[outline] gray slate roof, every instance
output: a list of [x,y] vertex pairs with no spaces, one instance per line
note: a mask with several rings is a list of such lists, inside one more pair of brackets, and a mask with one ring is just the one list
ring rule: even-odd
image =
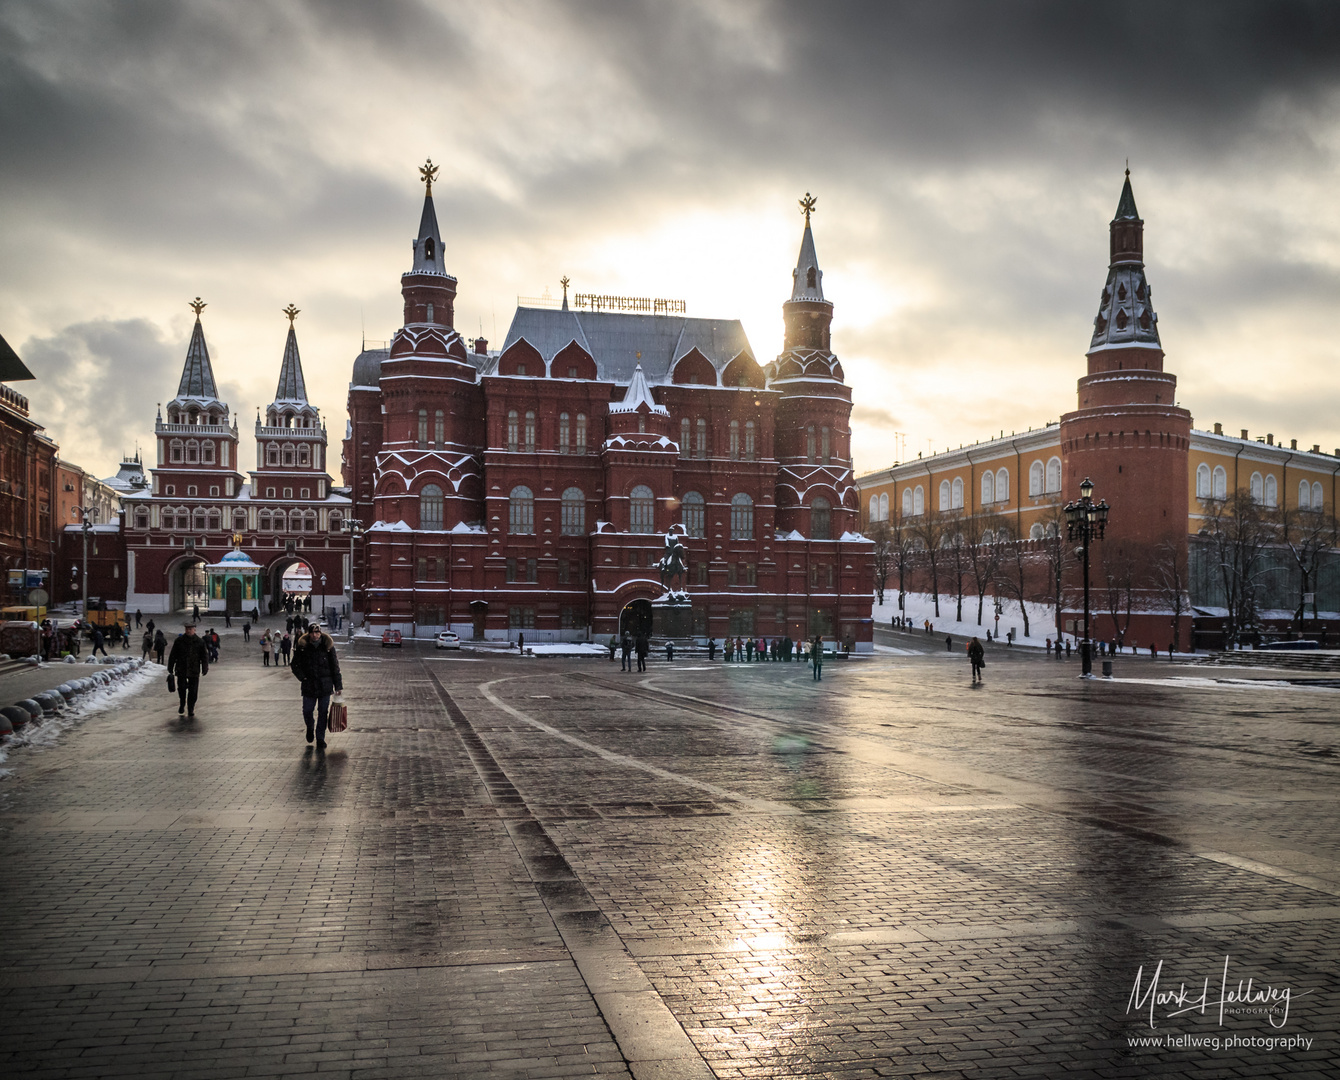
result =
[[217,390],[200,319],[197,315],[187,353],[177,398],[192,398],[204,401],[217,400]]
[[291,321],[287,338],[275,400],[308,403],[294,325]]
[[718,320],[668,316],[523,307],[518,306],[501,351],[524,338],[548,362],[573,340],[594,358],[600,380],[623,384],[630,382],[639,363],[649,383],[665,383],[673,363],[696,347],[719,371],[741,351],[753,358],[753,352],[740,320]]

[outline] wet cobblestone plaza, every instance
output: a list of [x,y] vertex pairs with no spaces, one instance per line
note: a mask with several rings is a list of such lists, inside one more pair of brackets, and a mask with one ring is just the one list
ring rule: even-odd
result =
[[66,732],[53,746],[12,748],[0,784],[2,1072],[48,1077],[433,1076],[565,1077],[1165,1076],[1336,1076],[1340,952],[1339,689],[1302,678],[1120,658],[1115,681],[1079,681],[1077,663],[993,650],[984,686],[972,687],[963,655],[907,635],[903,654],[829,663],[819,684],[801,664],[654,663],[644,676],[607,662],[342,646],[352,727],[319,756],[304,741],[294,680],[227,640],[190,723],[158,682]]

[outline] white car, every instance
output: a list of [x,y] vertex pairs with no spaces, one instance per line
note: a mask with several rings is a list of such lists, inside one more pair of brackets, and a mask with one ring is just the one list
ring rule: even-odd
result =
[[454,632],[446,631],[438,634],[435,638],[435,649],[461,649],[460,637]]

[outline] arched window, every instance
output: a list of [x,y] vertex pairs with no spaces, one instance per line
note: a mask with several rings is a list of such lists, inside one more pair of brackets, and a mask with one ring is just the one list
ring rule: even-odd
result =
[[519,450],[520,437],[519,424],[519,413],[514,409],[507,412],[507,426],[506,441],[508,450],[514,452]]
[[1305,480],[1299,482],[1298,497],[1298,508],[1305,510],[1310,508],[1310,498],[1311,490],[1309,482]]
[[821,448],[822,464],[826,466],[831,465],[831,444],[830,429],[826,426],[821,427]]
[[939,510],[946,511],[950,509],[951,488],[948,480],[942,480],[939,486]]
[[570,419],[568,412],[561,412],[559,416],[558,439],[558,445],[559,453],[564,454],[570,453],[571,447]]
[[428,447],[428,414],[426,409],[419,409],[417,416],[417,448],[425,451]]
[[247,514],[246,510],[239,507],[234,509],[233,516],[233,530],[236,532],[244,532],[247,528]]
[[211,440],[202,443],[202,462],[208,464],[213,464],[215,461],[215,443]]
[[1320,482],[1314,482],[1312,486],[1312,498],[1311,507],[1313,510],[1320,511],[1324,510],[1324,504],[1323,489]]
[[342,531],[343,525],[343,519],[340,511],[331,511],[328,518],[328,523],[329,531],[333,533],[338,533]]
[[630,533],[651,533],[655,531],[654,524],[654,495],[651,489],[645,485],[637,485],[630,493]]
[[902,500],[902,512],[904,517],[914,516],[913,501],[913,493],[911,489],[904,489]]
[[951,509],[962,509],[964,506],[964,485],[961,478],[955,478],[952,485],[951,494]]
[[[429,324],[434,322],[434,306],[431,302],[426,305],[426,320]],[[428,238],[428,243],[432,245],[432,237]]]
[[445,415],[443,410],[439,409],[435,411],[434,424],[434,442],[435,448],[440,449],[445,448]]
[[756,454],[756,426],[754,420],[746,420],[745,427],[744,458],[749,461],[755,460]]
[[511,490],[509,498],[509,533],[517,535],[530,535],[534,533],[534,500],[532,490],[524,486],[517,486]]
[[681,418],[680,431],[680,453],[681,457],[688,457],[691,452],[691,421],[688,417]]
[[208,511],[208,530],[211,532],[218,532],[221,528],[221,511],[217,508],[213,508]]
[[1029,536],[1031,540],[1038,540],[1043,538],[1044,534],[1044,530],[1042,524],[1038,523],[1034,523],[1030,528]]
[[995,535],[991,529],[987,529],[983,531],[980,544],[987,545],[995,543]]
[[142,506],[135,509],[134,521],[136,529],[148,529],[150,517],[148,508]]
[[271,511],[264,509],[258,513],[258,527],[260,532],[270,532],[272,527],[271,520]]
[[317,529],[317,513],[314,509],[310,509],[303,512],[303,517],[302,528],[304,532],[315,532]]
[[869,503],[869,520],[873,523],[879,521],[879,500],[877,495],[871,495]]
[[434,238],[430,236],[425,241],[424,251],[426,260],[432,261],[435,257],[435,242]]
[[747,493],[738,493],[731,500],[731,539],[754,539],[754,520],[753,501]]
[[583,491],[576,487],[569,487],[563,491],[561,498],[561,531],[562,535],[577,536],[585,534],[585,500]]
[[173,463],[181,463],[183,460],[183,453],[184,445],[182,441],[178,439],[173,439],[170,444],[170,461]]
[[186,461],[189,463],[199,463],[199,444],[197,440],[192,439],[187,441],[186,446]]
[[309,444],[303,443],[298,446],[298,465],[301,467],[309,467],[311,462],[310,452],[311,450]]
[[1273,474],[1269,474],[1265,478],[1264,502],[1267,507],[1273,507],[1277,506],[1278,500],[1278,483],[1277,479]]
[[1196,474],[1196,496],[1200,499],[1209,499],[1211,495],[1211,471],[1208,464],[1203,463],[1198,466]]
[[1009,489],[1010,485],[1009,474],[1005,468],[997,469],[995,486],[996,502],[1008,502],[1009,498]]
[[303,515],[301,510],[294,509],[289,512],[288,519],[288,523],[289,531],[297,533],[302,531],[303,525]]
[[286,527],[286,518],[284,512],[278,510],[273,512],[271,526],[273,531],[278,532],[284,532]]
[[695,457],[701,459],[707,457],[707,424],[705,418],[697,418],[695,425]]
[[817,449],[815,426],[812,424],[808,424],[806,430],[806,459],[808,464],[815,464]]
[[740,424],[738,420],[731,420],[729,427],[729,455],[732,460],[740,458]]
[[204,507],[196,507],[194,513],[194,529],[200,531],[204,531],[207,523],[207,516]]
[[889,521],[889,494],[885,493],[880,495],[880,508],[879,519],[882,521]]
[[1250,479],[1250,485],[1249,490],[1252,501],[1259,504],[1263,501],[1264,491],[1263,476],[1258,472],[1253,472]]
[[268,443],[266,449],[266,464],[272,466],[279,466],[279,447],[277,443]]
[[703,496],[696,492],[690,491],[684,495],[681,506],[682,512],[682,521],[686,534],[691,537],[704,537],[705,513],[705,502]]
[[287,443],[282,446],[282,462],[284,466],[293,466],[295,459],[295,449],[293,444]]
[[1044,492],[1044,464],[1040,459],[1031,464],[1029,472],[1029,496],[1041,496]]
[[444,496],[443,489],[435,484],[428,484],[421,489],[419,495],[419,520],[421,529],[431,531],[441,531],[444,527]]
[[831,539],[831,505],[826,498],[819,496],[814,499],[811,504],[811,540],[826,540]]
[[981,504],[989,504],[995,502],[995,488],[994,473],[987,471],[981,476]]
[[1212,480],[1212,497],[1216,499],[1225,499],[1227,494],[1227,475],[1224,466],[1216,466],[1213,471]]
[[922,516],[925,512],[925,501],[924,492],[922,486],[918,485],[914,491],[913,504],[913,516]]
[[1060,457],[1052,457],[1047,464],[1047,477],[1046,492],[1051,493],[1060,493],[1062,484],[1062,467]]
[[587,419],[586,415],[582,413],[578,413],[576,417],[576,427],[574,443],[576,453],[584,455],[587,451]]
[[536,413],[532,410],[528,410],[525,415],[525,426],[524,431],[525,451],[534,453],[536,447]]

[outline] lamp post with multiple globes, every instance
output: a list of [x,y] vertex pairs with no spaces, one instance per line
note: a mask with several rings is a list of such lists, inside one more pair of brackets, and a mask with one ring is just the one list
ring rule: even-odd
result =
[[1092,499],[1094,488],[1093,482],[1087,476],[1080,485],[1081,498],[1066,504],[1064,508],[1067,524],[1069,542],[1079,541],[1083,564],[1083,639],[1080,646],[1082,669],[1082,676],[1090,676],[1092,672],[1092,647],[1090,627],[1090,546],[1094,538],[1102,539],[1110,508],[1105,501],[1095,504]]

